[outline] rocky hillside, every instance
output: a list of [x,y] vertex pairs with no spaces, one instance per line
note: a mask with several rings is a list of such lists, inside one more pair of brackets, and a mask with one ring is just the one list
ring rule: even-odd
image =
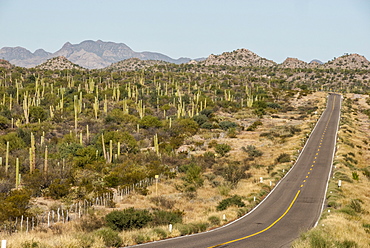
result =
[[332,68],[351,69],[370,69],[370,63],[365,57],[358,54],[348,54],[350,55],[345,55],[328,62],[324,64],[325,69],[326,68]]
[[136,52],[123,43],[105,42],[100,40],[96,41],[88,40],[77,44],[65,43],[61,49],[54,53],[47,52],[41,49],[37,50],[33,53],[22,47],[5,47],[0,49],[0,57],[18,66],[27,67],[27,68],[34,67],[53,57],[63,56],[74,63],[86,68],[93,69],[106,67],[113,63],[131,58],[138,58],[142,60],[161,60],[177,64],[190,62],[190,58],[185,58],[173,59],[160,53],[148,52]]
[[283,63],[279,65],[279,67],[286,68],[306,68],[308,67],[308,63],[305,62],[296,58],[287,58]]
[[240,49],[230,52],[225,52],[220,55],[211,55],[204,61],[199,63],[207,66],[212,65],[218,65],[239,66],[248,67],[253,66],[257,66],[268,67],[277,65],[276,63],[271,60],[266,59],[261,57],[247,49]]
[[0,68],[11,69],[9,68],[15,67],[7,61],[2,59],[0,59]]
[[141,60],[137,58],[132,58],[125,60],[114,63],[104,69],[116,71],[134,71],[141,70],[148,67],[152,66],[169,64],[169,62],[162,61],[158,60]]
[[62,70],[67,69],[71,70],[72,69],[83,70],[85,69],[80,66],[75,64],[70,61],[63,56],[57,56],[59,57],[55,57],[48,60],[44,63],[40,65],[39,65],[35,67],[39,69],[50,70]]

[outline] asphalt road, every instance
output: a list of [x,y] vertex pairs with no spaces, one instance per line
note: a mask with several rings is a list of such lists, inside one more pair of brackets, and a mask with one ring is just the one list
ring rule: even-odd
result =
[[259,206],[235,222],[220,228],[203,233],[144,244],[135,247],[183,248],[222,247],[233,248],[237,247],[260,248],[289,247],[291,242],[298,237],[300,233],[314,227],[321,214],[326,192],[328,179],[330,175],[335,148],[336,138],[340,115],[341,96],[336,94],[328,95],[327,107],[317,123],[297,161],[292,168],[268,196]]

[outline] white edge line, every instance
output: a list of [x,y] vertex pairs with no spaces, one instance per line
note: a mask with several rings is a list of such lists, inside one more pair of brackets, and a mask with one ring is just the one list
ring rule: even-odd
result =
[[[275,186],[262,201],[257,204],[253,209],[241,217],[237,219],[222,226],[203,232],[188,235],[173,237],[171,238],[154,241],[149,242],[147,243],[130,246],[127,247],[137,247],[149,245],[153,245],[157,243],[164,242],[171,240],[179,239],[188,237],[193,236],[201,235],[203,234],[212,232],[226,227],[246,217],[256,210],[270,195],[286,177],[292,170],[298,162],[310,139],[322,117],[327,110],[328,105],[326,108],[322,113],[320,117],[316,123],[314,128],[312,130],[302,150],[299,154],[296,161],[290,169],[284,176]],[[326,196],[326,191],[325,194]]]
[[336,145],[338,133],[340,120],[341,118],[341,111],[342,99],[342,95],[340,95],[340,101],[339,116],[337,125],[337,129],[334,141],[333,154],[332,156],[330,170],[328,175],[327,180],[325,191],[325,193],[323,199],[321,210],[317,220],[314,226],[313,227],[315,228],[317,226],[323,212],[326,200],[326,197],[331,174],[332,173],[334,157],[336,152]]

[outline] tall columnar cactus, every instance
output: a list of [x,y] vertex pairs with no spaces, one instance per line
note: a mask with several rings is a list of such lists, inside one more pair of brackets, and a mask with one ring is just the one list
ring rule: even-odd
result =
[[95,100],[93,106],[94,111],[95,119],[98,119],[99,103],[98,97],[95,97]]
[[78,96],[76,95],[74,95],[74,120],[75,132],[77,132],[78,125],[78,121],[79,105]]
[[109,163],[112,163],[113,161],[113,142],[111,139],[109,142]]
[[5,174],[8,175],[9,161],[9,141],[7,141],[6,146],[6,150],[5,165]]
[[35,142],[35,138],[33,133],[31,131],[31,146],[29,152],[30,150],[30,173],[33,173],[34,169],[35,171],[36,163],[36,155]]
[[44,175],[47,176],[48,174],[48,148],[49,147],[45,146],[44,162]]
[[24,95],[23,106],[24,115],[26,124],[30,123],[29,122],[29,109],[31,102],[31,100],[27,92],[27,94]]
[[155,152],[157,153],[158,156],[159,154],[159,149],[158,136],[156,133],[153,140]]
[[87,123],[86,128],[86,142],[89,143],[90,141],[90,137],[89,126]]
[[18,189],[20,181],[19,178],[19,158],[16,158],[16,173],[15,171],[16,177],[15,179],[16,183],[16,189]]
[[105,147],[104,134],[102,134],[102,149],[103,151],[104,159],[107,160],[106,150]]

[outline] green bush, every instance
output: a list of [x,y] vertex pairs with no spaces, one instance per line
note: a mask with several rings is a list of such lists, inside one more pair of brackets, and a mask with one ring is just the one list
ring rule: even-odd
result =
[[122,244],[122,238],[120,237],[118,232],[113,230],[109,228],[102,228],[96,231],[95,230],[95,235],[103,239],[104,242],[107,247],[120,247]]
[[175,228],[178,229],[181,235],[182,236],[205,231],[208,227],[208,223],[200,222],[198,223],[181,224],[179,223],[175,225]]
[[219,123],[220,128],[226,131],[227,130],[231,128],[235,128],[238,127],[238,124],[237,124],[233,122],[227,121],[223,121]]
[[138,210],[133,208],[129,208],[122,211],[113,211],[105,216],[105,219],[107,223],[107,226],[114,230],[119,230],[119,231],[127,229],[139,229],[144,227],[148,225],[148,223],[152,221],[152,216],[149,212],[148,210]]
[[290,155],[285,153],[280,154],[276,159],[276,162],[279,163],[283,163],[290,162],[291,160]]
[[215,147],[215,151],[216,153],[221,155],[222,157],[226,155],[230,150],[231,152],[231,149],[230,145],[226,144],[217,144]]
[[258,121],[253,122],[246,130],[249,131],[255,131],[253,130],[257,129],[258,126],[262,125],[262,122],[258,120]]
[[227,198],[221,201],[216,208],[217,211],[221,211],[226,209],[231,206],[245,207],[245,203],[242,200],[241,196],[235,195],[234,196]]
[[220,225],[221,221],[219,217],[215,216],[210,216],[208,219],[208,220],[212,226],[216,226]]
[[182,223],[183,212],[178,210],[173,211],[155,210],[153,213],[153,218],[151,222],[152,225],[155,226],[165,225],[178,223]]
[[160,238],[165,239],[163,238],[167,238],[167,232],[161,228],[157,228],[153,229],[153,232],[157,234]]
[[67,182],[63,181],[60,179],[55,179],[51,184],[48,189],[49,189],[48,195],[52,198],[55,199],[59,199],[64,197],[68,195],[69,194],[70,186]]
[[22,215],[27,216],[27,210],[28,210],[30,206],[31,192],[28,190],[23,189],[19,190],[15,190],[11,191],[8,193],[0,193],[0,221],[2,222],[6,220],[15,220],[16,218],[20,218]]
[[253,145],[249,145],[245,148],[246,147],[242,147],[242,150],[246,152],[250,158],[254,158],[259,157],[263,155],[263,152],[259,150],[254,146]]

